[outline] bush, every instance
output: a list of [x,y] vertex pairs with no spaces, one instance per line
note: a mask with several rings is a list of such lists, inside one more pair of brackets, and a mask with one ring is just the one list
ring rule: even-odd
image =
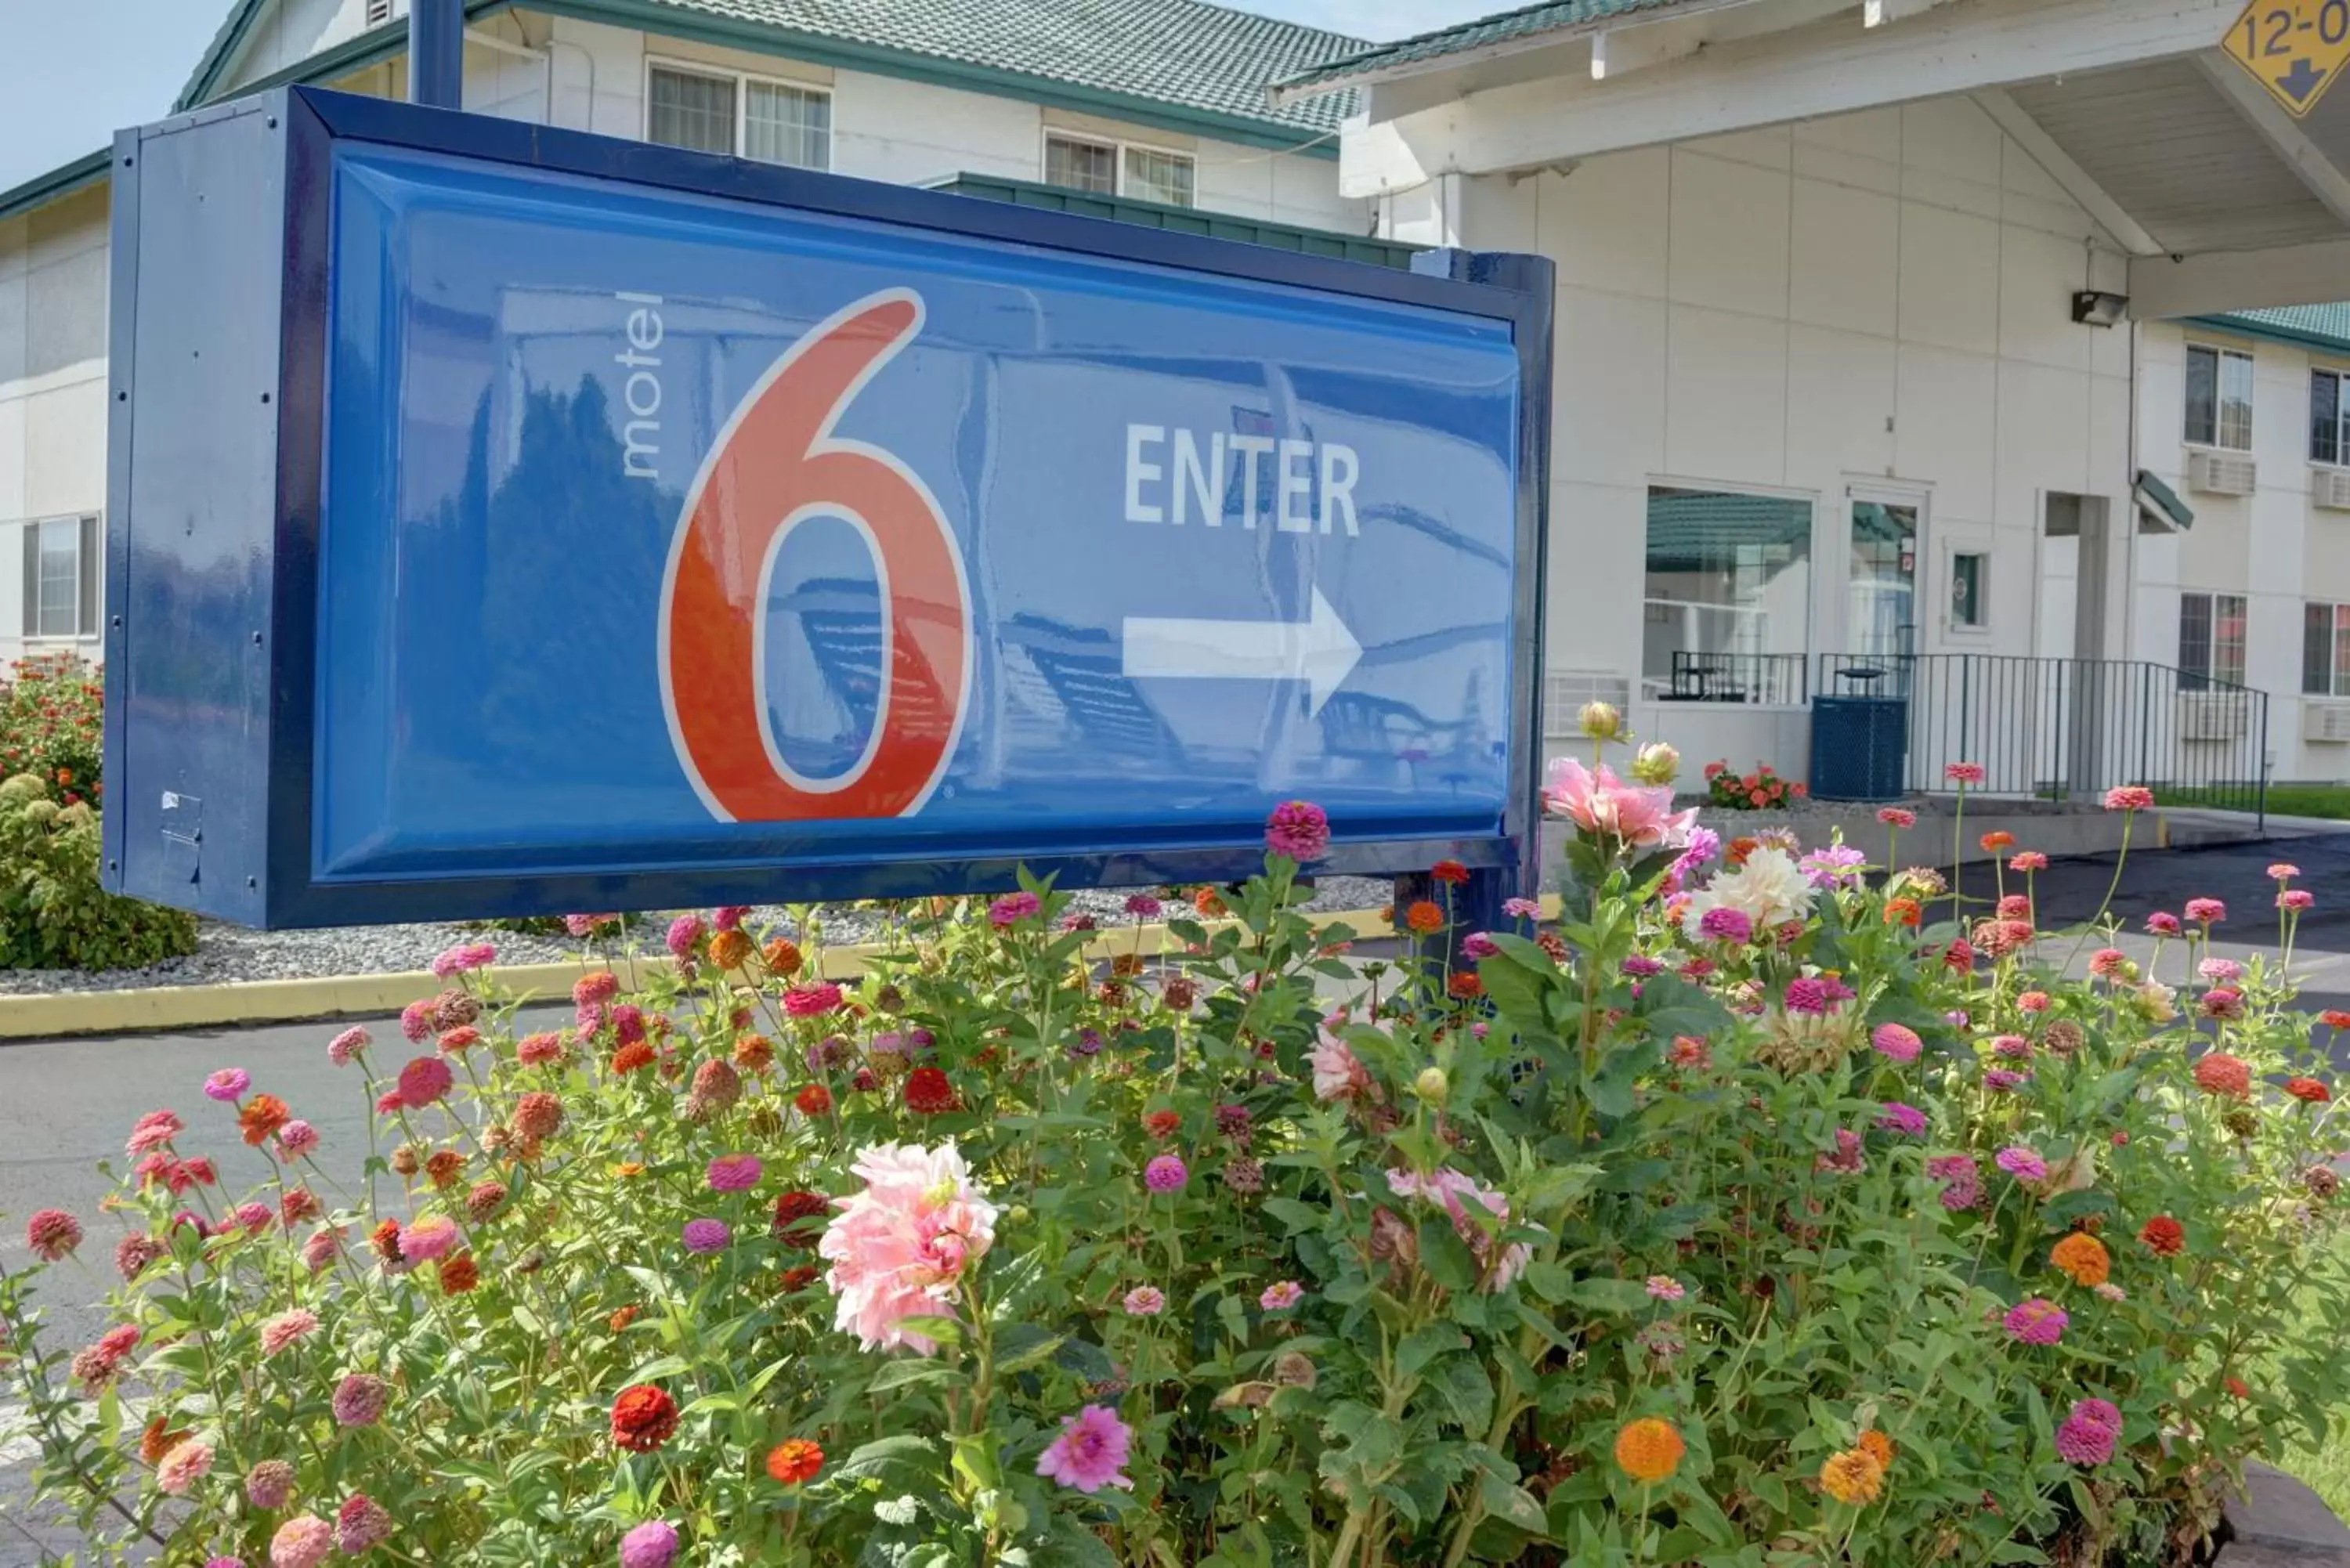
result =
[[[70,1355],[40,1343],[22,1274],[0,1281],[0,1317],[43,1455],[36,1484],[100,1542],[156,1536],[167,1559],[317,1563],[328,1551],[465,1564],[1444,1564],[2185,1563],[2243,1458],[2298,1435],[2322,1445],[2344,1395],[2338,1130],[2324,1081],[2293,1075],[2306,1037],[2282,963],[2198,970],[2217,910],[2202,905],[2142,963],[2100,950],[2084,983],[2023,914],[1915,928],[1835,850],[1798,859],[1769,836],[1724,870],[1665,790],[1598,780],[1570,763],[1552,804],[1577,819],[1563,920],[1461,937],[1474,971],[1442,971],[1439,929],[1398,965],[1342,962],[1348,934],[1299,917],[1287,858],[1230,896],[1230,924],[1176,919],[1170,958],[1085,929],[1054,891],[908,905],[854,994],[823,981],[814,933],[743,932],[734,910],[671,930],[687,972],[583,981],[572,1027],[517,1039],[485,943],[445,955],[451,989],[402,1018],[407,1047],[347,1030],[328,1047],[377,1101],[366,1202],[328,1185],[296,1109],[224,1068],[202,1109],[276,1160],[269,1187],[232,1208],[179,1116],[144,1117],[103,1241],[53,1210],[28,1222],[36,1256],[114,1248],[113,1330]],[[2316,1290],[2337,1333],[2300,1333],[2294,1295]],[[1285,807],[1280,843],[1315,854],[1308,815]]]
[[63,805],[100,797],[102,683],[98,669],[71,655],[31,657],[13,663],[8,682],[0,688],[0,777],[32,774]]
[[1769,765],[1758,762],[1753,771],[1742,775],[1732,772],[1725,760],[1708,763],[1703,770],[1710,804],[1719,809],[1732,810],[1782,809],[1807,794],[1805,784],[1789,782],[1775,774]]
[[140,966],[194,950],[196,924],[191,915],[107,893],[99,884],[100,826],[97,812],[87,799],[61,805],[53,793],[54,780],[23,774],[0,783],[0,970],[56,968],[98,970]]

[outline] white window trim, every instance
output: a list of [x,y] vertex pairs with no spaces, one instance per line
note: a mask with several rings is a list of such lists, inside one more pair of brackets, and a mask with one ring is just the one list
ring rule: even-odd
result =
[[[1055,140],[1109,150],[1114,151],[1115,199],[1151,200],[1129,195],[1126,155],[1128,150],[1146,151],[1181,160],[1191,166],[1193,180],[1193,201],[1191,210],[1200,210],[1198,181],[1201,162],[1196,151],[1163,145],[1129,138],[1099,134],[1045,124],[1040,130],[1037,164],[1039,183],[1048,183],[1049,145]],[[1099,194],[1082,191],[1080,194]]]
[[[1954,524],[1941,533],[1938,552],[1939,577],[1932,585],[1921,585],[1920,592],[1931,592],[1939,607],[1940,632],[1947,641],[1970,643],[1989,643],[1993,634],[1992,605],[1994,539],[1990,534]],[[1961,556],[1978,556],[1982,562],[1977,594],[1982,619],[1973,623],[1960,622],[1955,614],[1956,558]]]
[[731,82],[735,86],[732,157],[746,158],[748,84],[784,88],[826,99],[827,119],[825,144],[826,160],[821,167],[777,163],[770,166],[806,169],[818,172],[834,171],[836,127],[832,87],[794,78],[648,53],[645,57],[640,83],[639,140],[654,145],[650,133],[650,119],[652,110],[651,77],[656,69]]
[[[2337,379],[2337,432],[2343,428],[2345,413],[2350,413],[2350,369],[2328,364],[2313,364],[2308,368],[2312,379],[2320,375],[2332,375]],[[2337,458],[2330,462],[2308,454],[2309,421],[2305,410],[2302,443],[2306,460],[2311,466],[2323,469],[2350,469],[2350,441],[2337,436]]]
[[[47,633],[37,630],[36,622],[21,627],[17,640],[25,646],[52,649],[97,643],[100,639],[105,608],[102,576],[94,595],[84,587],[91,571],[103,572],[105,538],[101,512],[89,511],[27,517],[17,520],[15,526],[36,534],[44,524],[54,522],[74,523],[76,567],[75,599],[78,629],[69,633]],[[95,561],[86,557],[81,546],[84,522],[98,521],[99,555]],[[78,627],[81,606],[95,600],[97,621],[87,627]],[[37,597],[37,584],[26,585],[26,591]],[[22,553],[21,536],[13,545]]]
[[[2189,340],[2184,346],[2188,352],[2199,349],[2218,355],[2220,362],[2215,369],[2212,441],[2207,442],[2196,440],[2184,430],[2188,414],[2186,361],[2183,356],[2180,412],[2183,443],[2188,449],[2249,457],[2255,452],[2257,430],[2257,389],[2258,363],[2256,355],[2248,348],[2227,347],[2216,342]],[[2243,360],[2251,367],[2252,396],[2249,399],[2251,428],[2246,431],[2246,444],[2240,448],[2220,442],[2224,360],[2231,357]]]

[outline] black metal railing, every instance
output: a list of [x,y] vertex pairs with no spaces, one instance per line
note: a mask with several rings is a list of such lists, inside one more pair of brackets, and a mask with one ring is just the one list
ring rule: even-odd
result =
[[1671,655],[1670,681],[1666,691],[1658,694],[1659,701],[1723,702],[1759,705],[1802,706],[1807,700],[1807,657],[1798,653],[1724,653],[1674,650]]
[[2149,784],[2165,803],[2265,813],[2269,696],[2254,689],[2150,662],[1968,654],[1870,656],[1823,654],[1815,691],[1822,695],[1873,697],[1903,704],[1906,727],[1906,785],[1913,791],[1947,791],[1950,764],[1973,763],[1985,771],[1970,792],[2053,799],[2088,798],[2119,784]]

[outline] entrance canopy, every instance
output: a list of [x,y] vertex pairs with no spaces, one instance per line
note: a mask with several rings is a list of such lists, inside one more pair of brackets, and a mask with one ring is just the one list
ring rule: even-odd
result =
[[2130,313],[2146,319],[2340,299],[2350,293],[2350,88],[2331,92],[2336,73],[2350,74],[2350,0],[1557,0],[1384,47],[1312,68],[1272,88],[1276,104],[1354,88],[1364,92],[1365,112],[1346,132],[1342,190],[1359,198],[1410,189],[1440,175],[1507,173],[1556,167],[1604,153],[1952,95],[1973,99],[2129,254]]

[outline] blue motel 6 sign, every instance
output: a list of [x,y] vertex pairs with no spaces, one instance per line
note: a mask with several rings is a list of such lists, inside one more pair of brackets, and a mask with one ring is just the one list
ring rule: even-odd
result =
[[106,854],[114,889],[253,924],[285,925],[994,888],[1023,864],[1082,883],[1233,877],[1255,864],[1271,806],[1305,796],[1331,813],[1336,871],[1523,864],[1531,846],[1549,295],[1543,263],[1447,255],[1448,275],[1419,275],[299,88],[122,136],[117,146]]

